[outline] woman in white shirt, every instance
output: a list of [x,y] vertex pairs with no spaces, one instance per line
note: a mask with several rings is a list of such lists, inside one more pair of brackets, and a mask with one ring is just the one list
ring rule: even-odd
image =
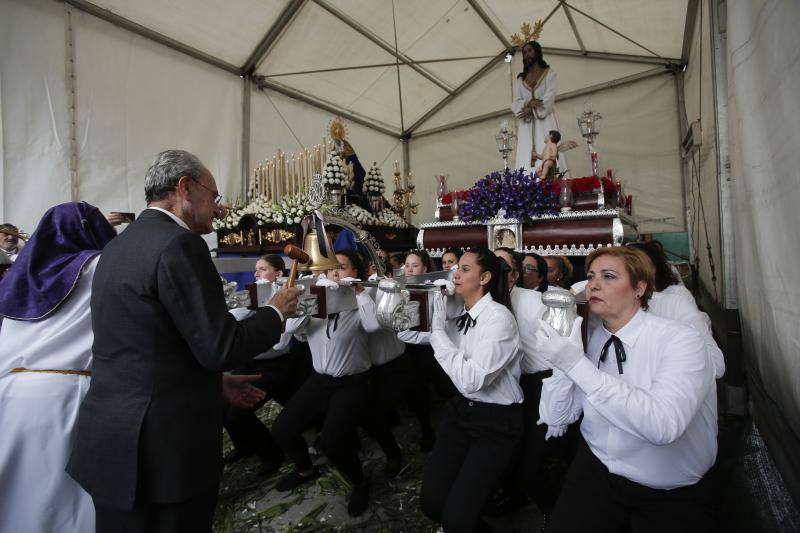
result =
[[519,385],[520,367],[519,337],[515,320],[508,307],[507,266],[489,250],[481,248],[466,252],[461,256],[454,280],[456,292],[464,298],[464,312],[455,319],[447,320],[445,299],[440,292],[435,295],[430,341],[437,362],[451,378],[459,393],[448,402],[437,430],[436,441],[425,471],[421,494],[422,511],[430,518],[443,524],[445,531],[474,531],[480,528],[482,511],[496,486],[506,472],[512,454],[522,435],[522,392]]
[[[348,513],[353,516],[361,515],[367,508],[369,488],[363,474],[362,465],[352,438],[369,402],[369,377],[370,363],[367,334],[379,329],[374,302],[361,286],[353,288],[341,287],[337,290],[356,290],[358,309],[340,312],[324,318],[305,317],[287,320],[286,332],[303,333],[307,336],[312,356],[313,372],[289,401],[273,424],[272,431],[274,439],[295,465],[294,471],[281,478],[275,486],[278,491],[288,491],[319,476],[319,471],[312,463],[302,433],[319,419],[324,418],[319,445],[331,461],[351,482],[352,488],[348,503]],[[335,280],[350,278],[366,279],[366,270],[362,259],[355,251],[346,250],[336,253],[339,269],[328,271],[328,278]]]
[[[311,373],[310,353],[298,343],[292,343],[292,333],[283,333],[278,343],[243,366],[234,370],[231,374],[242,375],[261,375],[250,384],[266,392],[265,397],[252,408],[246,409],[229,404],[225,405],[223,413],[223,424],[235,448],[225,456],[224,461],[229,464],[251,454],[257,455],[261,463],[256,474],[268,477],[276,472],[283,462],[284,454],[275,442],[269,430],[256,415],[259,408],[270,400],[274,400],[281,405],[285,405]],[[267,254],[257,260],[254,275],[255,279],[274,282],[284,274],[284,259],[276,254]],[[256,312],[243,308],[238,308],[230,311],[239,321],[252,315]]]
[[630,247],[596,249],[586,260],[589,312],[601,320],[589,328],[586,356],[580,342],[580,320],[576,321],[570,338],[560,336],[542,320],[537,350],[555,366],[554,376],[545,380],[540,407],[541,420],[549,426],[548,434],[559,436],[564,426],[583,416],[580,429],[586,445],[581,445],[548,525],[547,532],[600,531],[661,532],[710,530],[712,522],[707,473],[715,461],[717,448],[717,421],[714,364],[706,350],[703,337],[690,327],[645,312],[653,291],[654,279],[646,254]]

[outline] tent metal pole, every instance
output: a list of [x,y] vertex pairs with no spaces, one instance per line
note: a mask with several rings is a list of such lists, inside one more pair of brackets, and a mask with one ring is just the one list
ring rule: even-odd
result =
[[579,47],[582,54],[586,54],[586,49],[578,30],[573,17],[570,9],[566,4],[565,0],[560,0],[560,5],[562,6],[569,23],[571,27]]
[[687,176],[687,169],[688,163],[683,154],[682,142],[688,129],[688,121],[685,101],[684,72],[681,70],[675,70],[674,75],[676,94],[676,100],[678,111],[678,141],[681,152],[680,164],[682,199],[682,204],[685,217],[685,222],[689,245],[689,263],[694,265],[694,253],[692,220],[687,207],[687,193],[688,189]]
[[696,23],[698,8],[700,4],[699,0],[689,0],[687,6],[687,12],[686,17],[682,50],[680,61],[683,66],[688,64],[693,42],[694,32]]
[[85,0],[61,0],[84,12],[117,26],[163,45],[174,50],[238,76],[241,74],[239,67],[155,31],[125,18]]
[[312,0],[318,5],[343,22],[390,54],[394,56],[402,63],[409,66],[411,68],[446,92],[451,92],[452,88],[446,83],[426,69],[418,65],[410,58],[402,53],[396,52],[394,47],[364,26],[354,20],[346,14],[324,0]]
[[[672,71],[662,67],[657,67],[647,71],[597,84],[580,89],[560,94],[556,96],[555,101],[557,102],[579,97],[599,91],[635,82],[653,77],[671,73]],[[507,116],[512,116],[510,108],[506,108],[437,127],[421,131],[413,135],[414,139],[443,132],[496,118]]]
[[403,136],[410,136],[418,128],[438,112],[450,102],[480,79],[496,65],[504,59],[507,52],[503,51],[465,81],[450,94],[440,101],[407,129],[403,132]]
[[660,55],[634,40],[611,27],[585,12],[563,1],[564,6],[569,8],[589,19],[620,37],[641,48],[656,57],[661,57]]
[[715,124],[716,166],[718,186],[720,242],[722,265],[722,291],[720,304],[726,309],[738,309],[737,278],[735,259],[734,218],[732,184],[729,149],[728,126],[727,54],[726,11],[727,7],[726,0],[712,0],[709,4],[712,43],[711,58]]
[[305,0],[291,0],[281,12],[278,17],[252,52],[241,68],[241,71],[244,75],[250,73],[256,69],[266,56],[270,49],[288,26],[305,3]]
[[394,129],[390,126],[362,116],[353,113],[332,103],[328,102],[294,89],[270,81],[261,76],[254,77],[259,88],[271,90],[325,111],[342,117],[356,123],[394,138],[400,138],[400,130]]
[[511,51],[513,47],[508,39],[478,3],[477,0],[467,0],[468,3],[485,24],[494,34],[504,47],[506,52]]
[[[267,78],[272,78],[311,74],[346,71],[351,70],[359,70],[375,68],[379,68],[396,67],[396,61],[389,63],[381,63],[353,66],[337,67],[300,71],[288,72],[262,75]],[[407,65],[415,64],[420,65],[435,63],[465,61],[481,59],[490,59],[495,56],[477,56],[454,58],[432,59],[407,62]]]
[[248,188],[248,180],[250,173],[250,149],[251,127],[251,106],[252,82],[250,76],[247,75],[242,78],[242,136],[241,159],[241,197],[246,203]]
[[627,54],[620,54],[592,51],[588,50],[584,53],[578,50],[565,49],[561,48],[551,48],[543,47],[543,53],[546,55],[551,55],[573,57],[579,57],[589,59],[594,59],[618,61],[659,65],[677,65],[681,63],[680,59],[674,58],[668,58]]

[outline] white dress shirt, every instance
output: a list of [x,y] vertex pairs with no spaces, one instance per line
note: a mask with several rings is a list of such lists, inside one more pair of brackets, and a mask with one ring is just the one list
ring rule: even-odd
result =
[[[286,320],[286,333],[303,333],[307,336],[314,370],[318,373],[336,377],[360,373],[369,369],[371,365],[368,350],[367,334],[381,329],[376,320],[375,303],[365,291],[356,296],[359,308],[338,313],[338,318],[316,318],[308,316],[301,318]],[[338,290],[353,290],[344,287]]]
[[434,350],[434,356],[464,397],[482,402],[507,405],[522,402],[523,396],[519,383],[521,355],[516,321],[508,308],[492,299],[491,294],[487,293],[467,312],[477,322],[464,333],[460,332],[454,319],[446,320],[445,330],[435,330],[430,333],[430,343]]
[[655,315],[682,323],[691,327],[704,337],[707,351],[714,365],[715,376],[718,380],[725,374],[725,363],[724,356],[713,337],[713,333],[708,315],[698,309],[694,301],[688,301],[684,296],[663,292],[655,292],[649,302],[649,312]]
[[668,286],[661,292],[665,294],[670,294],[679,296],[687,300],[692,303],[696,306],[696,302],[694,297],[692,294],[681,282],[677,284]]
[[566,374],[555,370],[553,377],[544,380],[540,408],[541,420],[552,427],[572,423],[583,413],[581,432],[592,452],[611,472],[648,487],[659,489],[671,489],[697,483],[714,463],[717,450],[717,405],[713,363],[708,355],[703,337],[691,328],[640,310],[630,321],[615,334],[623,343],[626,355],[623,374],[619,374],[613,343],[609,348],[606,361],[599,361],[602,348],[611,335],[601,324],[590,324],[587,354]]
[[536,332],[540,326],[538,320],[542,317],[547,307],[542,303],[541,294],[537,291],[514,286],[510,292],[512,311],[516,320],[519,332],[520,348],[522,355],[520,363],[522,373],[529,374],[550,370],[551,366],[545,359],[536,352]]

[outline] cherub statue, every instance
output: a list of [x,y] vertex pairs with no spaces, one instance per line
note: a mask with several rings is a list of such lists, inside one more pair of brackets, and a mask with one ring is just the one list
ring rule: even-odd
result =
[[[544,179],[556,179],[555,172],[554,172],[557,167],[557,159],[559,153],[572,149],[578,146],[577,142],[573,140],[568,140],[558,144],[561,139],[561,135],[559,131],[555,130],[550,130],[545,140],[545,147],[541,154],[532,150],[531,159],[531,166],[535,166],[537,175]],[[536,166],[537,160],[541,160],[540,164]]]

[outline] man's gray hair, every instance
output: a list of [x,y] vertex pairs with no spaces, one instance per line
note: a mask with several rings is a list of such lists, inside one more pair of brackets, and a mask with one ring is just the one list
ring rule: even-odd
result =
[[146,173],[145,178],[145,198],[148,203],[166,198],[168,194],[176,188],[180,177],[185,176],[199,182],[205,167],[195,155],[183,150],[167,150],[158,154]]

